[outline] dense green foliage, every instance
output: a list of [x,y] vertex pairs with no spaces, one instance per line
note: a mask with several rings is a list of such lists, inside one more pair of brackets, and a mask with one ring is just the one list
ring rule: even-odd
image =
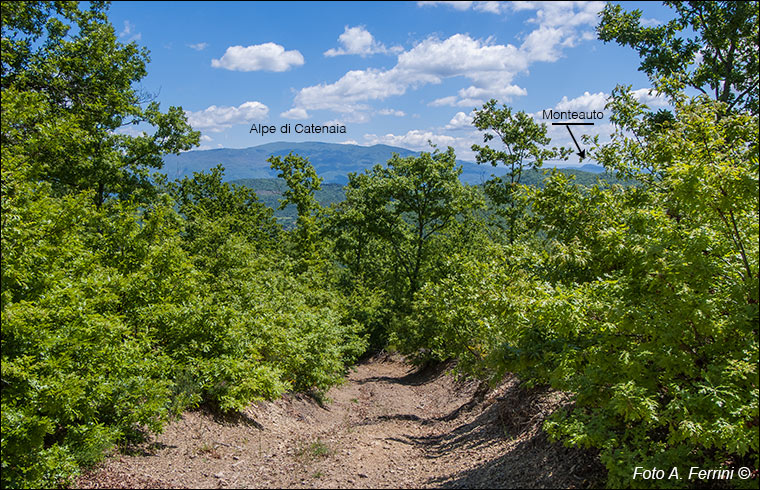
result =
[[521,233],[520,227],[527,209],[527,203],[519,198],[518,193],[524,171],[540,169],[545,160],[561,158],[565,160],[570,150],[562,148],[546,148],[550,141],[548,137],[546,124],[535,122],[533,118],[523,111],[513,114],[511,108],[504,106],[497,108],[497,102],[492,99],[479,110],[474,111],[473,125],[483,132],[483,139],[485,143],[492,141],[495,136],[504,147],[496,149],[488,146],[472,145],[472,150],[476,152],[476,161],[480,164],[488,163],[495,167],[503,164],[507,169],[506,176],[494,176],[484,184],[485,191],[494,206],[496,213],[502,217],[510,245],[514,243]]
[[[311,391],[318,397],[343,377],[345,367],[366,349],[349,300],[332,289],[338,277],[327,262],[314,261],[296,269],[291,239],[274,220],[271,212],[248,187],[224,184],[222,167],[172,184],[148,172],[161,166],[161,155],[189,148],[199,137],[187,124],[181,107],[160,114],[157,104],[141,100],[131,88],[145,73],[147,51],[118,43],[101,4],[93,3],[87,12],[70,3],[3,4],[2,171],[2,487],[52,487],[67,483],[81,465],[96,461],[110,447],[160,429],[169,416],[203,402],[222,411],[242,408],[253,400],[276,397],[288,389]],[[135,137],[118,131],[122,125],[138,123],[155,128]]]
[[[281,179],[239,179],[230,181],[230,184],[245,186],[255,192],[260,201],[268,207],[274,210],[274,215],[279,223],[286,229],[291,229],[295,227],[296,222],[298,215],[296,206],[291,204],[280,210],[280,201],[288,188],[285,182]],[[315,191],[314,197],[322,207],[328,207],[333,204],[336,204],[344,200],[345,196],[343,185],[332,183],[322,183],[320,189]]]
[[[287,230],[294,228],[298,215],[296,206],[291,204],[280,210],[280,202],[284,194],[288,189],[287,184],[281,179],[239,179],[230,181],[230,184],[245,186],[253,190],[261,203],[274,210],[274,215],[278,222]],[[634,185],[636,181],[621,179],[611,173],[596,173],[574,168],[559,168],[555,170],[573,177],[576,184],[590,187],[598,183],[602,185]],[[345,199],[345,190],[343,185],[323,182],[320,189],[314,191],[314,197],[322,207],[328,207],[336,205]],[[523,169],[521,177],[521,184],[532,187],[543,187],[545,178],[551,170],[543,169]]]
[[758,92],[760,88],[760,55],[757,48],[759,11],[757,2],[707,1],[666,1],[677,13],[676,18],[662,25],[647,27],[641,25],[641,10],[627,12],[619,5],[610,3],[605,6],[598,30],[599,38],[605,41],[613,41],[635,48],[643,60],[639,68],[651,78],[664,93],[676,97],[684,87],[690,87],[725,104],[726,111],[737,110],[758,114]]
[[[322,181],[309,159],[298,155],[272,155],[268,161],[282,179],[276,187],[256,189],[296,211],[287,229],[251,187],[224,182],[222,166],[173,182],[148,172],[161,169],[160,156],[185,150],[198,142],[179,107],[160,113],[158,105],[138,97],[131,85],[144,76],[147,51],[118,43],[99,2],[82,11],[70,3],[2,4],[2,487],[61,486],[113,446],[159,430],[172,415],[202,403],[219,410],[232,410],[297,389],[321,397],[367,349],[394,348],[420,362],[456,359],[460,372],[496,383],[511,371],[527,382],[570,392],[574,401],[550,417],[544,427],[553,438],[598,451],[612,487],[692,486],[710,482],[633,479],[633,468],[758,468],[758,137],[756,102],[757,68],[757,9],[711,2],[675,3],[678,20],[657,28],[641,28],[638,15],[610,5],[602,14],[599,37],[637,48],[655,88],[668,95],[674,108],[654,113],[636,101],[628,87],[616,87],[607,106],[616,129],[609,142],[595,142],[589,156],[606,167],[608,183],[568,171],[542,172],[541,161],[568,153],[551,147],[544,127],[493,100],[476,111],[475,123],[491,146],[475,146],[479,163],[494,165],[496,177],[483,186],[464,186],[453,150],[395,156],[349,178],[329,207],[321,200]],[[714,97],[686,97],[682,87],[716,87]],[[118,128],[134,122],[153,129],[130,137]],[[706,61],[696,69],[689,62],[699,53]],[[677,36],[688,26],[695,34],[685,41]],[[734,480],[730,484],[752,486],[757,480]],[[725,18],[736,28],[729,32],[719,22]]]
[[[610,143],[596,145],[591,155],[613,173],[638,181],[638,186],[583,187],[555,171],[540,189],[513,185],[512,201],[526,209],[507,246],[494,246],[489,252],[449,256],[449,275],[424,286],[417,295],[408,328],[413,346],[423,338],[435,357],[459,359],[461,370],[497,381],[508,370],[528,381],[575,393],[574,403],[551,417],[545,427],[552,436],[569,444],[598,449],[612,487],[698,485],[682,476],[690,466],[719,469],[758,468],[758,132],[756,113],[757,77],[757,3],[725,5],[711,2],[674,3],[680,18],[664,27],[644,28],[638,26],[639,12],[625,13],[619,6],[608,6],[601,17],[600,37],[637,47],[655,88],[670,96],[675,111],[648,112],[624,86],[616,88],[608,104],[616,130]],[[681,480],[633,480],[633,468],[680,468]],[[514,145],[525,145],[524,137],[501,138],[507,151],[481,150],[482,161],[492,161],[489,155],[515,156]],[[689,98],[679,89],[685,85],[714,88],[714,97]],[[686,42],[674,35],[688,26],[698,34]],[[688,62],[699,51],[706,61],[694,71]],[[756,481],[733,478],[731,485],[756,487]],[[548,144],[537,132],[534,142]],[[493,112],[493,103],[482,109]]]

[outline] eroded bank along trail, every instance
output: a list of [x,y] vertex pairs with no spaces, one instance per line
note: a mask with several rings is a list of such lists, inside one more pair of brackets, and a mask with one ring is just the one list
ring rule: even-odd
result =
[[443,366],[419,371],[396,356],[379,356],[357,365],[343,385],[334,388],[327,394],[331,401],[322,407],[306,396],[289,396],[277,401],[252,405],[241,414],[227,419],[200,411],[188,412],[181,419],[168,425],[164,433],[127,454],[116,454],[77,482],[81,488],[187,487],[216,488],[412,488],[425,487],[466,488],[574,488],[598,485],[604,474],[591,455],[548,442],[539,427],[547,414],[566,400],[561,394],[521,388],[513,378],[489,393],[478,392],[476,383],[456,381]]

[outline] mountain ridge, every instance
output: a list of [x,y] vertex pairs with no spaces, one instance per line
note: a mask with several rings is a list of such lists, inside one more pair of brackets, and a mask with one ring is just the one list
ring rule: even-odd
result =
[[[206,171],[221,163],[225,168],[224,181],[247,179],[258,179],[277,178],[277,172],[271,169],[266,159],[272,156],[285,156],[291,152],[307,157],[325,183],[346,184],[350,171],[359,173],[377,164],[384,164],[395,153],[402,157],[417,156],[420,152],[404,148],[381,144],[366,146],[350,144],[315,142],[294,142],[278,141],[241,149],[225,148],[189,151],[176,155],[168,155],[164,157],[164,171],[171,180],[192,176],[193,172]],[[456,160],[464,168],[460,178],[464,183],[479,184],[489,179],[495,168],[488,165],[479,165],[470,161]],[[583,170],[598,173],[605,170],[601,167],[585,164]]]

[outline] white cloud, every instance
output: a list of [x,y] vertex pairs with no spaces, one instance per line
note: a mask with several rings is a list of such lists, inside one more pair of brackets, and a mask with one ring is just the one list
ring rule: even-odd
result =
[[402,135],[397,135],[390,133],[380,136],[373,134],[365,134],[364,138],[370,145],[379,144],[385,144],[393,146],[399,146],[410,149],[416,150],[431,151],[432,149],[428,143],[431,142],[444,150],[448,146],[455,146],[457,143],[457,138],[447,135],[434,133],[430,131],[416,130],[411,130]]
[[466,35],[457,34],[443,41],[436,38],[428,38],[410,50],[399,55],[397,65],[388,70],[370,69],[350,71],[334,83],[311,86],[301,89],[294,99],[294,107],[309,110],[327,109],[346,114],[369,109],[367,101],[384,99],[393,96],[403,95],[410,87],[441,83],[445,78],[463,76],[473,81],[474,85],[461,91],[458,100],[436,101],[432,105],[476,105],[491,97],[507,98],[512,95],[524,95],[527,91],[508,83],[516,72],[525,68],[526,64],[519,55],[518,49],[513,46],[493,45],[486,41],[475,40]]
[[339,119],[334,119],[330,120],[324,121],[320,125],[333,126],[338,125],[338,126],[347,124],[346,123],[346,121]]
[[270,42],[262,44],[244,47],[239,45],[228,47],[224,55],[219,59],[213,59],[211,65],[216,68],[222,68],[235,71],[267,71],[282,72],[288,70],[294,66],[304,65],[304,59],[301,53],[296,50],[286,51],[283,46]]
[[[611,94],[600,92],[592,94],[586,91],[583,95],[570,99],[566,95],[557,103],[554,109],[558,111],[604,111],[606,105]],[[660,107],[670,105],[665,97],[649,88],[640,88],[642,89],[633,90],[632,94],[635,99],[651,107]]]
[[187,46],[192,49],[198,51],[202,51],[206,49],[207,46],[208,48],[208,43],[204,42],[199,42],[201,43],[192,44],[188,44]]
[[293,108],[281,113],[280,116],[281,117],[289,119],[305,119],[309,117],[307,111],[301,108]]
[[142,129],[138,129],[138,126],[130,125],[126,126],[122,126],[117,128],[110,133],[120,135],[125,135],[134,137],[138,137],[143,136],[147,133]]
[[447,5],[459,10],[472,10],[497,14],[504,14],[517,11],[536,10],[536,15],[527,22],[537,24],[538,28],[529,33],[520,48],[531,61],[554,62],[562,56],[562,48],[575,47],[579,41],[595,39],[597,35],[591,30],[598,22],[598,12],[603,9],[605,3],[600,1],[576,2],[560,1],[536,2],[499,2],[487,1],[461,2],[432,1],[428,2],[418,2],[419,6],[432,5]]
[[435,107],[446,106],[455,106],[457,101],[457,96],[448,96],[433,100],[427,105]]
[[494,45],[487,40],[483,41],[474,39],[465,34],[456,34],[442,41],[433,36],[419,43],[412,49],[399,55],[396,69],[414,75],[415,79],[437,82],[443,77],[462,75],[469,73],[496,72],[516,72],[527,67],[525,60],[521,57],[518,49],[512,45]]
[[434,150],[429,143],[436,145],[438,149],[444,150],[449,146],[453,147],[458,158],[468,160],[473,160],[474,156],[471,150],[471,145],[478,140],[478,136],[473,134],[467,136],[457,137],[445,134],[435,131],[414,129],[404,134],[398,134],[388,133],[384,135],[368,134],[363,135],[364,145],[386,144],[392,146],[397,146],[413,150],[430,152]]
[[213,105],[202,111],[186,111],[188,121],[193,128],[213,132],[219,132],[238,124],[248,124],[255,121],[261,121],[266,119],[269,110],[267,106],[257,101],[248,101],[237,107],[220,107]]
[[556,105],[555,109],[559,111],[591,111],[595,110],[599,111],[603,111],[607,101],[609,94],[602,92],[591,94],[586,91],[583,95],[572,99],[568,99],[567,96],[563,96],[562,100]]
[[429,6],[446,5],[460,11],[468,10],[474,2],[470,1],[418,1],[417,4],[419,6]]
[[126,39],[126,42],[138,41],[141,40],[141,33],[134,33],[135,25],[125,19],[124,24],[124,28],[120,34],[119,33],[119,38]]
[[202,142],[210,142],[214,140],[210,137],[206,135],[201,135],[200,140]]
[[418,1],[417,4],[422,7],[427,6],[445,5],[459,11],[469,10],[471,8],[476,11],[482,12],[486,12],[494,14],[499,14],[505,12],[509,7],[509,2],[499,1]]
[[598,22],[598,13],[604,8],[604,2],[594,1],[590,2],[545,2],[522,5],[523,9],[536,8],[536,16],[527,22],[538,24],[538,28],[530,33],[524,41],[522,48],[532,59],[539,61],[554,62],[562,56],[562,48],[575,47],[580,41],[593,39],[596,37],[592,30]]
[[381,100],[393,95],[402,95],[406,90],[407,84],[398,79],[397,72],[392,70],[384,71],[370,68],[366,70],[351,70],[337,81],[331,84],[321,84],[301,89],[295,98],[295,106],[306,109],[328,109],[344,113],[354,112],[360,110],[367,110],[368,106],[362,103],[368,100]]
[[223,148],[223,145],[219,143],[215,144],[217,145],[201,145],[192,149],[187,151],[201,151],[217,149]]
[[[396,65],[389,69],[352,70],[336,81],[307,87],[300,90],[294,99],[294,107],[306,110],[331,110],[345,114],[369,110],[368,101],[382,100],[428,84],[439,84],[447,78],[462,77],[470,80],[470,85],[458,90],[457,94],[438,98],[428,104],[432,106],[477,107],[492,98],[508,103],[514,96],[527,96],[527,90],[512,83],[516,75],[527,71],[531,64],[538,62],[554,62],[562,56],[564,50],[594,36],[590,30],[597,24],[597,14],[603,7],[603,2],[530,2],[511,4],[484,2],[458,2],[451,4],[453,8],[463,10],[471,8],[484,11],[501,12],[523,10],[535,10],[535,15],[527,23],[538,25],[523,40],[519,47],[511,44],[495,44],[492,39],[475,39],[466,34],[455,34],[444,40],[432,37],[423,40],[410,49],[399,54]],[[344,46],[341,50],[331,50],[327,53],[339,54],[371,52],[376,42],[365,29],[347,27],[341,39]],[[442,2],[424,2],[419,5],[437,4]]]
[[640,102],[645,104],[651,108],[654,107],[661,107],[670,105],[666,98],[661,94],[657,92],[652,89],[644,88],[632,91],[632,95]]
[[496,14],[503,13],[506,9],[506,3],[498,1],[480,1],[473,4],[473,9],[477,11],[486,12]]
[[445,127],[445,129],[449,130],[468,129],[473,129],[473,112],[466,114],[460,111],[455,114],[455,115]]
[[529,34],[523,43],[521,47],[528,57],[536,61],[553,62],[559,59],[561,52],[556,47],[567,43],[567,39],[563,41],[563,34],[562,30],[554,27],[542,26]]
[[351,27],[345,26],[344,33],[339,36],[339,42],[342,46],[336,49],[334,48],[330,49],[324,53],[325,56],[332,57],[342,55],[359,55],[363,57],[378,53],[387,53],[393,51],[397,51],[401,47],[395,47],[390,50],[381,43],[377,42],[372,35],[366,30],[364,26]]
[[387,108],[385,109],[381,109],[378,113],[378,114],[383,115],[390,115],[398,117],[402,117],[406,115],[405,111]]
[[641,25],[644,27],[652,27],[657,26],[662,24],[663,23],[659,20],[655,18],[642,18],[641,20],[640,18]]
[[[584,94],[571,99],[565,96],[551,109],[559,111],[602,111],[605,118],[587,122],[594,122],[594,126],[581,126],[571,129],[581,147],[588,150],[588,146],[582,140],[582,135],[599,136],[601,144],[608,141],[614,129],[609,120],[610,111],[604,109],[611,94],[603,92],[594,93],[584,92]],[[547,124],[548,135],[552,140],[552,145],[563,146],[575,150],[576,146],[566,127],[560,125],[554,126],[548,121],[543,119],[542,110],[530,115],[538,122]],[[643,88],[632,91],[633,97],[643,103],[647,104],[650,108],[668,106],[668,102],[662,95],[655,93],[650,88]],[[578,164],[577,157],[573,154],[567,164]]]
[[503,102],[511,100],[512,96],[523,96],[527,95],[527,90],[515,85],[502,85],[495,82],[489,83],[484,87],[479,87],[471,86],[467,88],[458,90],[458,94],[460,98],[456,105],[460,106],[481,105],[485,99],[495,98]]
[[340,115],[345,122],[354,124],[365,123],[370,122],[370,113],[363,111],[355,111],[347,113]]
[[[417,4],[419,7],[445,5],[459,11],[469,10],[471,8],[476,11],[497,14],[504,12],[508,9],[509,2],[499,1],[418,1]],[[516,2],[520,4],[525,2]]]
[[[578,6],[582,10],[586,9],[589,4],[591,4],[591,9],[597,9],[596,12],[602,9],[598,5],[604,2],[574,1],[515,1],[511,2],[503,1],[418,1],[417,5],[421,7],[443,5],[461,11],[465,11],[470,9],[480,12],[485,12],[493,14],[505,14],[511,12],[530,10],[544,10],[548,12],[547,17],[556,19],[563,16],[555,14],[567,10],[573,10]],[[651,21],[655,19],[644,19],[647,21]]]

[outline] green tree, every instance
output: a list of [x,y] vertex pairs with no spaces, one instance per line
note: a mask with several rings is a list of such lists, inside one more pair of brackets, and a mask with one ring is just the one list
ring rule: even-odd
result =
[[320,230],[318,222],[324,211],[315,196],[315,192],[321,189],[321,179],[307,158],[290,153],[283,159],[273,155],[267,159],[272,168],[279,171],[278,177],[284,179],[288,187],[284,194],[285,199],[281,199],[279,209],[283,209],[290,204],[296,205],[298,215],[297,222],[295,250],[299,256],[308,262],[315,260],[320,247],[318,243]]
[[663,2],[676,10],[676,18],[663,25],[648,27],[641,26],[641,10],[624,11],[621,5],[609,3],[604,8],[597,31],[600,39],[606,42],[613,41],[637,50],[641,58],[640,70],[645,72],[658,90],[670,96],[678,96],[684,87],[691,87],[706,95],[724,103],[727,111],[748,111],[758,115],[759,66],[758,61],[758,2],[705,1],[673,2]]
[[353,178],[355,184],[349,184],[349,190],[354,185],[360,186],[364,192],[362,215],[368,219],[369,228],[387,243],[394,257],[397,276],[403,278],[399,285],[410,302],[425,280],[429,267],[436,252],[435,242],[455,225],[457,218],[483,204],[476,191],[462,184],[459,179],[461,168],[457,166],[454,151],[450,146],[446,152],[435,151],[405,158],[395,155],[388,161],[386,166],[375,166],[365,179]]
[[525,210],[518,197],[518,190],[524,169],[539,169],[547,159],[566,158],[572,150],[561,148],[545,148],[552,141],[546,135],[547,129],[545,124],[538,124],[529,115],[522,111],[513,114],[512,109],[504,105],[498,109],[496,101],[492,99],[475,112],[473,123],[479,130],[484,131],[483,138],[485,144],[496,137],[505,149],[494,149],[488,146],[472,145],[472,150],[476,152],[476,160],[478,164],[489,163],[495,167],[503,165],[508,169],[506,174],[502,177],[494,175],[485,185],[486,191],[492,202],[498,206],[497,211],[508,221],[508,236],[510,244],[514,243],[519,233],[518,226]]
[[373,174],[365,172],[361,174],[352,173],[348,175],[348,182],[344,188],[345,198],[333,208],[329,228],[335,240],[335,247],[342,263],[346,265],[350,272],[353,285],[376,283],[380,284],[382,275],[377,273],[379,264],[387,255],[378,241],[376,227],[388,199],[378,188],[382,183],[379,178],[373,178]]
[[186,177],[172,189],[180,213],[185,217],[185,242],[192,253],[207,257],[213,257],[215,251],[233,233],[242,236],[253,248],[264,250],[276,248],[281,231],[273,216],[273,211],[260,202],[255,192],[249,187],[222,182],[224,167],[219,165],[207,173],[194,173],[193,179]]
[[[187,150],[198,143],[199,133],[192,131],[181,108],[171,106],[166,113],[160,111],[159,104],[135,89],[134,85],[144,78],[149,60],[148,51],[132,43],[120,44],[106,14],[107,5],[102,2],[91,2],[86,10],[80,10],[76,2],[2,2],[2,96],[3,116],[12,118],[2,132],[2,144],[13,148],[14,155],[24,156],[33,169],[32,176],[50,182],[55,192],[62,194],[92,189],[94,202],[100,207],[109,196],[133,196],[141,200],[149,199],[153,193],[150,172],[162,168],[162,155]],[[130,135],[131,127],[144,130],[138,135]]]

